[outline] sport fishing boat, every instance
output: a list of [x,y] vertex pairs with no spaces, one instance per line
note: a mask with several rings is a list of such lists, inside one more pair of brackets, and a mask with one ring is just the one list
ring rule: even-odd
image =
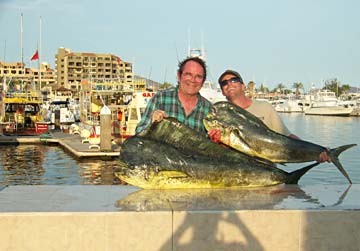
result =
[[43,119],[41,107],[42,101],[39,95],[35,92],[9,92],[11,93],[6,93],[2,99],[2,109],[0,119],[2,129],[2,133],[6,135],[35,135],[47,133],[49,129],[49,122],[45,122]]
[[110,83],[88,82],[82,82],[82,89],[80,92],[80,131],[85,129],[90,132],[89,138],[100,138],[100,115],[101,109],[105,106],[109,108],[111,112],[111,123],[112,137],[121,143],[126,139],[134,135],[136,126],[140,120],[148,102],[155,92],[126,90],[120,89],[118,85],[114,85]]
[[310,104],[309,108],[305,109],[304,112],[307,115],[313,115],[336,116],[350,116],[351,112],[353,111],[353,107],[341,105],[334,92],[327,90],[321,90],[314,93],[314,94],[310,96]]
[[53,124],[58,125],[56,124],[61,124],[65,125],[75,123],[77,120],[75,114],[76,114],[76,110],[75,106],[71,105],[70,101],[66,100],[65,101],[59,100],[55,100],[43,105],[43,109],[46,109],[48,112],[46,117],[46,121],[50,121],[52,125]]
[[215,89],[210,81],[205,81],[203,86],[200,90],[200,94],[204,97],[208,99],[211,103],[215,103],[221,101],[226,101],[226,99],[224,95],[222,93],[220,88]]
[[292,96],[288,96],[284,99],[277,99],[273,100],[270,102],[276,111],[282,113],[303,112],[303,108],[299,105],[299,100],[295,99],[296,98]]

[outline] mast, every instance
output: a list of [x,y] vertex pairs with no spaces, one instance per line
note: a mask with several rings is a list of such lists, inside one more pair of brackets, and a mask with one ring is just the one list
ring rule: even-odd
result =
[[20,27],[21,43],[21,62],[24,67],[24,56],[23,41],[23,13],[21,13]]
[[41,17],[40,15],[39,24],[39,57],[38,61],[39,69],[39,87],[41,92],[42,87],[41,78],[41,58],[42,54],[41,47],[42,49],[41,44],[41,20],[42,22]]
[[201,50],[200,48],[201,52],[201,57],[205,62],[206,60],[205,52],[204,43],[204,36],[202,30],[201,33]]
[[[0,97],[2,102],[0,104],[0,122],[4,122],[3,121],[5,114],[5,108],[4,99],[6,95],[6,88],[7,90],[6,83],[6,77],[4,72],[3,75],[3,80],[1,93],[1,97]],[[6,41],[5,39],[4,52],[4,62],[5,64],[6,56]]]
[[190,38],[190,29],[188,29],[188,57],[191,57],[191,53]]

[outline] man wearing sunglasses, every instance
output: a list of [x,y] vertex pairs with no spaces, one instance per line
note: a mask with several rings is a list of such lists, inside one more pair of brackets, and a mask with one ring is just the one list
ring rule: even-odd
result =
[[178,85],[174,88],[158,91],[150,100],[141,119],[136,128],[136,133],[138,133],[149,127],[154,122],[158,122],[167,117],[172,117],[186,125],[206,135],[206,131],[202,121],[209,111],[211,107],[211,103],[205,97],[201,96],[199,92],[203,85],[206,78],[206,65],[204,61],[197,57],[189,57],[179,63],[179,67],[177,73]]
[[[245,95],[246,86],[243,81],[241,75],[237,72],[233,70],[227,70],[221,74],[218,80],[223,94],[229,102],[238,106],[250,112],[260,119],[271,129],[281,134],[286,135],[293,138],[298,138],[296,135],[292,134],[284,124],[280,117],[270,103],[266,101],[254,100],[250,98]],[[208,132],[209,138],[213,141],[219,143],[221,135],[220,130],[215,129]],[[321,162],[330,162],[330,158],[327,156],[326,151],[320,154],[318,161]]]

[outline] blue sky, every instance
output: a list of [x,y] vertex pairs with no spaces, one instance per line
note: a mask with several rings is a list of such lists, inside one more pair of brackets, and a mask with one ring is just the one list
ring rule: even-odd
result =
[[59,47],[69,48],[74,52],[112,53],[126,61],[134,63],[134,73],[161,82],[165,81],[176,83],[176,71],[178,61],[186,57],[189,41],[191,47],[205,47],[210,80],[215,82],[222,71],[229,68],[240,72],[245,82],[253,80],[259,85],[263,82],[271,89],[281,83],[290,88],[294,82],[302,82],[307,90],[313,84],[319,88],[326,79],[337,78],[341,83],[359,87],[360,83],[360,8],[360,2],[355,0],[272,0],[254,0],[250,1],[234,0],[211,1],[207,0],[184,0],[180,1],[162,0],[144,1],[136,0],[127,1],[119,0],[0,0],[0,60],[10,62],[21,61],[20,17],[23,12],[24,60],[27,66],[36,67],[36,62],[30,62],[30,58],[35,51],[39,40],[39,21],[40,15],[42,20],[41,30],[42,60],[48,62],[54,67],[54,57]]

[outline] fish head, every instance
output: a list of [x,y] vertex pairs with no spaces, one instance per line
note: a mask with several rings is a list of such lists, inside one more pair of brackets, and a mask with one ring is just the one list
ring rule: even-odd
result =
[[231,119],[230,115],[226,110],[226,108],[224,111],[224,107],[220,106],[213,106],[210,110],[207,115],[203,120],[204,125],[208,132],[209,131],[213,129],[218,129],[222,130],[224,128],[228,128],[230,125]]
[[203,122],[205,127],[207,131],[215,130],[215,129],[220,131],[221,135],[220,141],[224,144],[233,148],[241,152],[248,154],[252,156],[256,155],[253,150],[249,145],[248,141],[247,136],[253,127],[249,125],[249,121],[243,109],[227,102],[218,102],[213,105],[210,111],[204,119]]

